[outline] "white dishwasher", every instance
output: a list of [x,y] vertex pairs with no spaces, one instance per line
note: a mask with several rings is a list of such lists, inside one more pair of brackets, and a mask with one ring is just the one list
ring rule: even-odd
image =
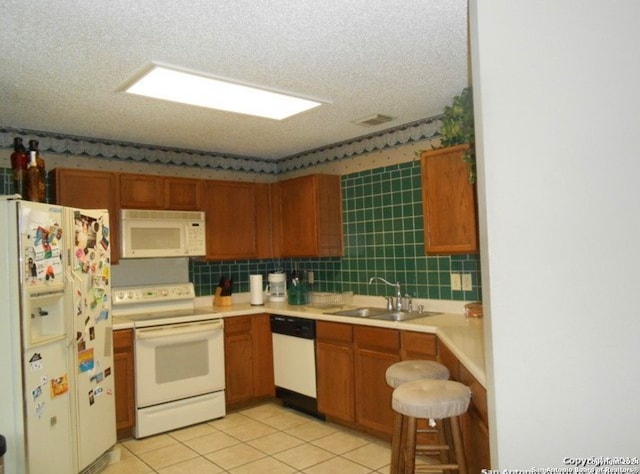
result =
[[273,347],[274,377],[277,397],[282,400],[284,406],[293,408],[319,418],[324,418],[317,410],[316,372],[315,357],[315,320],[288,316],[271,315],[271,327]]

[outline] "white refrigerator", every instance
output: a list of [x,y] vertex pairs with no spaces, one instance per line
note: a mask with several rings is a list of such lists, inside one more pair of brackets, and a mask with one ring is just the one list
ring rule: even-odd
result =
[[7,439],[7,451],[4,458],[5,472],[35,474],[56,472],[73,473],[95,470],[108,459],[107,451],[116,443],[110,280],[109,215],[105,210],[82,210],[20,200],[10,196],[0,196],[0,433]]

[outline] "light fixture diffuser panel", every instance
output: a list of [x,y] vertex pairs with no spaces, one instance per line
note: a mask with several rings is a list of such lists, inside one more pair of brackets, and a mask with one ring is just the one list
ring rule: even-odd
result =
[[126,89],[127,93],[220,110],[274,119],[281,120],[321,105],[320,102],[301,98],[200,75],[159,66],[155,66],[132,85]]

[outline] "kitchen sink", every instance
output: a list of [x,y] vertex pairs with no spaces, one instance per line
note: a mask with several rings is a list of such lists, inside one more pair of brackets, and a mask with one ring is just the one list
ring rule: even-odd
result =
[[345,316],[367,318],[380,320],[393,321],[405,321],[435,315],[442,313],[425,311],[421,312],[413,311],[408,312],[390,311],[387,309],[371,307],[363,307],[359,308],[342,310],[329,313],[334,315]]
[[348,309],[329,313],[332,314],[341,316],[362,317],[366,317],[364,318],[372,317],[376,315],[381,315],[389,312],[387,309],[370,307],[360,307],[362,308]]
[[371,316],[371,319],[391,321],[405,321],[424,317],[433,316],[442,313],[436,312],[423,311],[421,312],[414,311],[406,312],[397,312],[384,312],[384,313]]

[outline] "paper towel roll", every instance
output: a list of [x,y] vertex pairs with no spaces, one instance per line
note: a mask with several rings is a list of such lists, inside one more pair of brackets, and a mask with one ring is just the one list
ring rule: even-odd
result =
[[263,305],[264,303],[263,278],[261,274],[255,275],[250,275],[250,301],[251,305]]

